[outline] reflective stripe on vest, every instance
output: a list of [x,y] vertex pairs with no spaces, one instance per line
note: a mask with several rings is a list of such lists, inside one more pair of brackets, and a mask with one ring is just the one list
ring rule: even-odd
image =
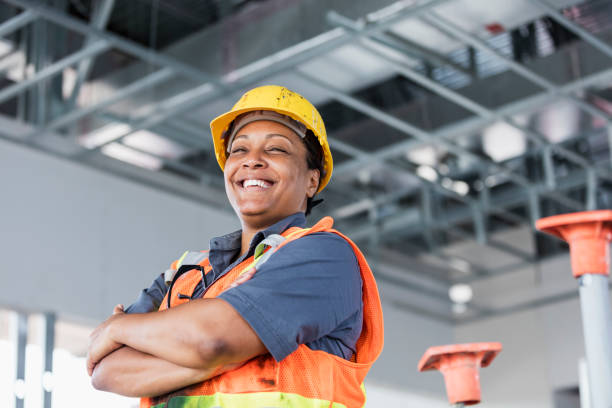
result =
[[[334,233],[345,239],[351,246],[357,259],[362,279],[363,322],[362,331],[355,347],[356,353],[351,361],[319,350],[312,350],[303,344],[279,363],[269,354],[260,355],[246,362],[241,366],[200,383],[194,384],[159,397],[141,399],[141,407],[210,408],[216,407],[231,408],[288,408],[292,407],[305,408],[335,407],[340,408],[362,408],[365,403],[363,381],[372,364],[381,352],[383,344],[383,331],[382,310],[375,281],[362,253],[351,240],[332,228],[333,220],[327,216],[309,229],[292,228],[282,233],[283,238],[267,244],[257,251],[258,259],[254,256],[245,260],[212,283],[204,294],[203,298],[214,298],[230,288],[232,284],[244,271],[261,265],[262,256],[279,250],[288,243],[305,235],[320,232]],[[191,294],[199,281],[198,270],[191,270],[175,281],[181,292]],[[173,295],[171,305],[175,306],[186,302]],[[166,309],[166,298],[159,309]],[[206,260],[203,264],[209,265]]]
[[256,247],[253,255],[254,259],[252,263],[241,272],[239,276],[243,274],[250,269],[253,268],[257,269],[262,266],[281,245],[287,240],[299,233],[307,232],[310,229],[301,229],[301,228],[284,236],[277,234],[271,234],[259,243]]
[[183,254],[175,264],[176,267],[167,269],[164,273],[164,278],[166,285],[170,285],[175,275],[179,268],[183,265],[199,265],[208,255],[208,251],[202,252],[195,252],[185,251]]
[[194,396],[181,396],[172,398],[168,403],[164,403],[153,406],[152,408],[284,408],[288,407],[295,408],[347,408],[345,405],[329,401],[313,399],[304,397],[298,394],[291,393],[271,392],[261,392],[257,393],[242,393],[236,394],[220,393],[216,393],[212,395]]

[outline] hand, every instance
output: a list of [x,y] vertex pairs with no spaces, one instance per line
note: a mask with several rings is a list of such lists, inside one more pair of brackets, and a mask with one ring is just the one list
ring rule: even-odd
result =
[[248,270],[242,273],[229,287],[230,288],[234,288],[247,281],[251,279],[254,275],[256,271],[256,267],[253,267]]
[[114,307],[113,311],[112,315],[121,314],[125,313],[124,308],[125,307],[121,304],[119,304]]
[[125,314],[123,311],[122,305],[116,305],[113,311],[113,315],[100,325],[90,334],[88,350],[86,362],[88,375],[91,376],[97,363],[101,361],[105,357],[117,349],[123,346],[123,344],[117,342],[112,339],[110,332],[112,324],[118,319],[122,318]]

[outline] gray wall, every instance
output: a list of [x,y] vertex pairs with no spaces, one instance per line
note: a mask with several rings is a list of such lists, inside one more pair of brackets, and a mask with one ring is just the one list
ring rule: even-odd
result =
[[417,368],[418,362],[427,348],[434,345],[448,344],[453,342],[453,331],[452,326],[416,315],[397,308],[385,300],[385,285],[379,285],[382,293],[382,297],[385,326],[385,343],[383,352],[371,371],[368,379],[377,385],[418,393],[427,396],[444,396],[444,385],[442,377],[438,372],[418,373]]
[[0,279],[3,289],[0,293],[0,304],[35,311],[53,310],[59,313],[60,317],[95,322],[107,316],[116,303],[128,303],[175,259],[186,250],[207,249],[210,237],[238,228],[237,218],[232,215],[73,163],[0,141],[0,260]]

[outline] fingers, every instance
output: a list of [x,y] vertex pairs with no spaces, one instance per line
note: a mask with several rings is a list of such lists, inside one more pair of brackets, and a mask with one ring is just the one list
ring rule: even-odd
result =
[[89,355],[88,354],[86,361],[86,366],[88,375],[91,377],[95,368],[96,364],[96,363],[91,360]]
[[124,308],[125,307],[121,304],[119,304],[115,306],[113,310],[113,315],[121,313],[125,313]]
[[230,286],[230,288],[232,288],[236,287],[245,282],[251,279],[254,275],[256,271],[256,267],[252,267],[237,278]]

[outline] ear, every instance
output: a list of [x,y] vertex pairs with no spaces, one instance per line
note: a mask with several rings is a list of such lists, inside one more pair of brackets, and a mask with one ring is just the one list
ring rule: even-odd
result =
[[318,189],[319,185],[320,177],[320,173],[318,169],[309,169],[308,172],[308,182],[306,191],[307,195],[308,198],[312,198],[316,193]]

